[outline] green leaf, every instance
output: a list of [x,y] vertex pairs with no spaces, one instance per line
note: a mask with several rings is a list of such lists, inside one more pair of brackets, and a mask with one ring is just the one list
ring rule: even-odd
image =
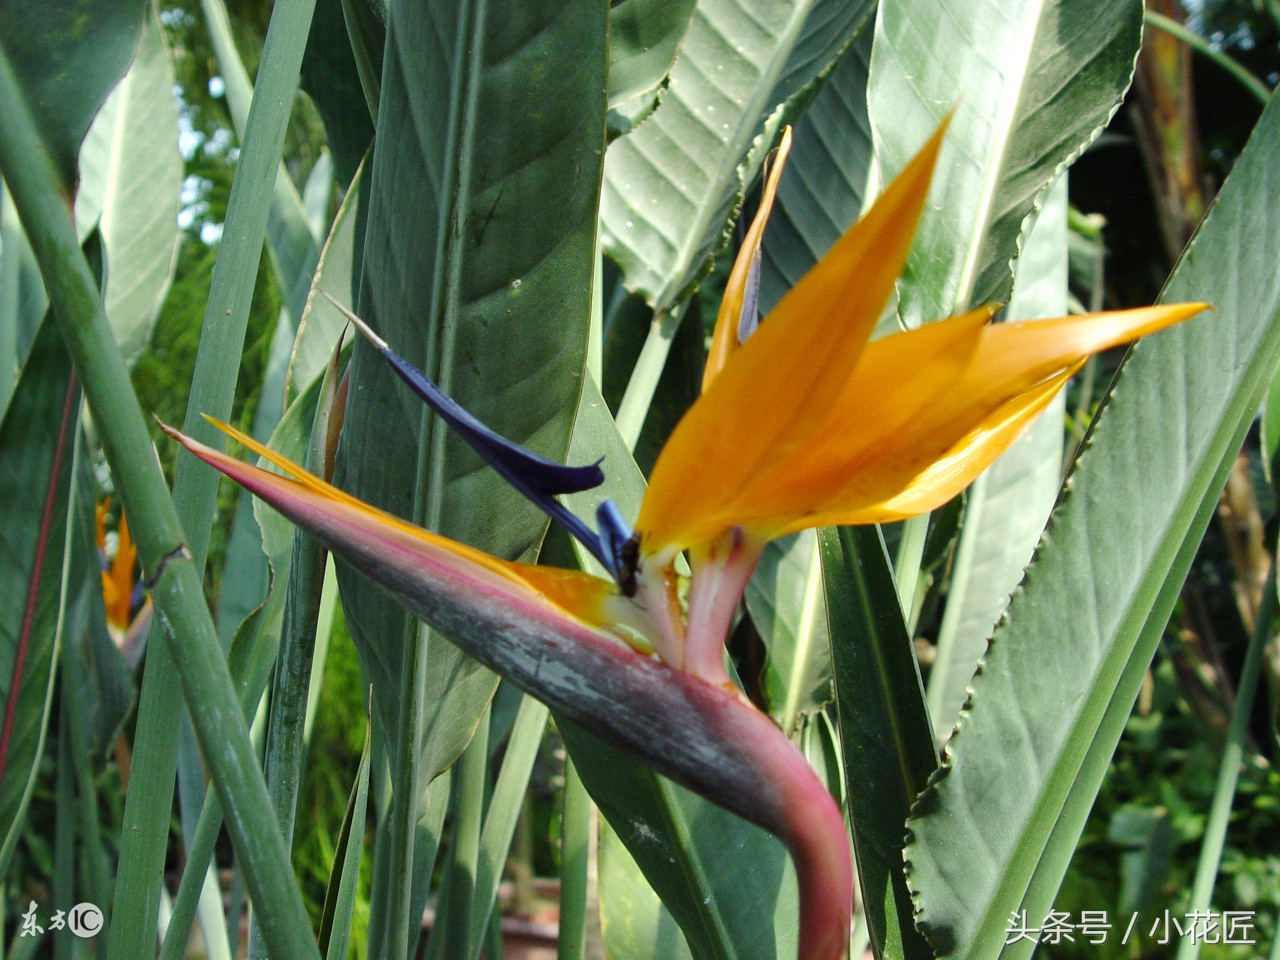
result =
[[175,81],[164,36],[154,10],[148,5],[136,60],[100,109],[80,150],[80,187],[76,199],[76,220],[81,238],[96,224],[101,231],[107,255],[105,306],[126,361],[136,358],[147,343],[173,275],[180,235],[176,219],[184,167],[178,149],[178,115],[173,93]]
[[56,649],[63,615],[61,595],[68,526],[68,508],[80,397],[69,357],[51,317],[46,317],[29,354],[0,430],[0,591],[0,774],[0,877],[4,876],[9,858],[21,833],[42,750],[52,699]]
[[617,0],[609,9],[609,34],[608,105],[624,119],[628,129],[650,114],[661,98],[664,84],[686,33],[697,0]]
[[1107,827],[1107,842],[1123,849],[1120,859],[1121,888],[1117,911],[1124,916],[1149,909],[1167,883],[1171,856],[1176,840],[1176,834],[1169,812],[1162,807],[1152,808],[1127,803],[1113,813]]
[[831,650],[816,533],[808,531],[772,541],[766,548],[746,589],[745,600],[753,621],[767,647],[768,657],[763,679],[764,691],[770,712],[789,736],[795,732],[800,714],[815,711],[831,700]]
[[1280,104],[1272,102],[1161,297],[1168,301],[1207,299],[1217,309],[1137,345],[1122,370],[1050,521],[1044,540],[975,680],[970,704],[951,743],[947,773],[919,800],[910,825],[915,836],[907,851],[923,929],[942,955],[960,957],[1026,957],[1031,943],[1002,947],[1008,917],[1021,908],[1038,921],[1050,905],[1232,460],[1280,358],[1280,287],[1267,259],[1239,255],[1242,250],[1271,249],[1280,239],[1274,201],[1280,182],[1272,160],[1280,146]]
[[[267,218],[267,247],[278,287],[295,326],[303,311],[318,258],[317,243],[310,230],[302,200],[283,161],[278,161]],[[225,87],[227,102],[237,134],[242,143],[247,135],[250,111],[254,96],[254,88],[235,46],[224,0],[202,0],[201,5]],[[265,96],[272,96],[274,92],[268,87]]]
[[286,384],[286,401],[291,404],[300,390],[304,389],[327,365],[340,336],[347,327],[347,321],[326,297],[316,295],[322,291],[342,303],[351,303],[354,299],[352,292],[353,263],[355,259],[359,198],[364,167],[361,163],[354,176],[330,228],[313,279],[312,290],[298,328]]
[[[0,165],[28,231],[60,327],[91,406],[123,503],[139,522],[135,536],[158,613],[135,738],[135,763],[155,774],[146,786],[135,780],[126,804],[115,904],[111,938],[111,956],[139,956],[136,939],[154,940],[159,868],[151,858],[162,860],[171,802],[176,702],[174,665],[213,780],[228,808],[229,832],[255,899],[274,904],[271,914],[263,914],[274,950],[304,957],[315,954],[301,900],[279,832],[271,818],[265,791],[201,591],[197,570],[206,546],[199,524],[210,517],[213,484],[209,484],[209,510],[197,509],[181,523],[168,491],[87,261],[78,246],[45,134],[32,115],[32,105],[5,51],[0,56],[0,118],[6,134],[0,141]],[[284,125],[276,138],[264,122],[259,146],[251,142],[239,158],[214,288],[245,280],[229,249],[260,256],[261,232],[252,226],[259,209],[243,202],[246,188],[252,193],[259,159],[277,163]],[[224,306],[225,288],[219,297],[211,290],[203,342],[222,356],[209,363],[202,349],[191,397],[216,395],[223,388],[229,409],[243,331],[243,314],[223,328],[212,319],[224,312],[233,318],[240,303]],[[267,90],[289,89],[297,69],[280,37],[297,13],[305,24],[311,10],[308,0],[276,5],[260,72]],[[232,373],[215,378],[218,387],[210,395],[201,386],[224,358],[231,360]],[[84,40],[85,29],[55,35],[50,43]],[[263,96],[264,113],[269,119],[278,102]],[[176,487],[188,488],[180,465]],[[214,398],[208,409],[226,415]],[[257,107],[249,127],[259,126]],[[186,506],[202,506],[198,496]]]
[[[696,957],[774,960],[793,956],[796,949],[795,915],[799,907],[794,875],[783,845],[769,834],[637,764],[628,754],[610,747],[570,723],[557,722],[585,785],[671,915],[677,920]],[[634,878],[612,889],[601,880],[602,914],[619,923],[630,902],[642,907],[646,896]],[[633,943],[622,952],[635,952],[639,947]]]
[[366,719],[364,744],[356,776],[342,825],[337,838],[334,861],[326,893],[318,939],[327,960],[345,960],[352,915],[357,892],[359,868],[368,809],[368,792],[370,772],[370,722]]
[[[396,351],[425,372],[466,409],[508,438],[557,460],[565,456],[581,386],[590,316],[596,209],[604,139],[607,7],[593,0],[547,0],[511,7],[439,0],[426,4],[397,3],[390,7],[364,245],[359,309]],[[391,956],[408,953],[412,828],[424,788],[461,754],[495,690],[496,678],[440,635],[418,625],[376,586],[339,564],[343,604],[389,745],[396,793],[388,844],[387,937],[382,949]],[[534,556],[547,527],[542,516],[424,408],[363,342],[353,353],[347,413],[336,473],[337,482],[362,499],[496,556]]]
[[[358,66],[359,59],[353,50],[344,8],[348,7],[346,0],[318,0],[300,76],[300,85],[310,96],[324,124],[327,144],[334,157],[335,174],[340,190],[347,190],[372,140],[374,129]],[[369,56],[364,67],[372,72],[381,64],[385,29],[365,0],[352,0],[350,7],[364,33],[360,57]],[[376,96],[372,105],[376,111]]]
[[766,314],[774,305],[858,218],[862,208],[872,156],[871,129],[867,111],[866,88],[873,30],[863,29],[849,47],[814,100],[795,125],[791,153],[780,182],[775,207],[766,230],[762,248],[759,308]]
[[616,831],[605,821],[599,825],[598,879],[600,923],[606,954],[612,960],[692,960],[690,949],[678,924],[646,881],[645,876]]
[[[92,457],[82,431],[76,439],[71,496],[68,508],[68,532],[64,579],[65,600],[59,651],[60,695],[63,711],[59,751],[66,750],[72,757],[66,773],[73,775],[79,832],[78,848],[79,899],[98,904],[104,912],[104,934],[110,935],[111,882],[115,866],[114,841],[105,841],[98,815],[98,777],[104,770],[134,700],[134,683],[124,657],[109,634],[103,601],[100,556],[96,540],[96,484]],[[64,775],[60,760],[59,779]]]
[[899,606],[892,568],[878,526],[823,529],[818,535],[825,578],[841,745],[858,874],[870,940],[877,957],[932,958],[932,953],[916,929],[902,861],[906,819],[912,803],[938,764],[914,651]]
[[0,418],[4,414],[21,368],[47,305],[47,296],[29,244],[18,219],[8,192],[0,181]]
[[[965,520],[951,576],[947,604],[937,639],[937,652],[929,677],[929,706],[936,739],[942,741],[947,737],[963,704],[966,689],[995,626],[1035,549],[1061,484],[1065,398],[1061,393],[1023,436],[979,477],[969,490]],[[1065,175],[1053,188],[1018,261],[1015,285],[1006,320],[1019,320],[1064,316],[1067,312],[1067,196]]]
[[609,146],[601,208],[601,239],[604,247],[622,269],[628,289],[644,296],[660,316],[685,297],[709,269],[713,255],[723,246],[744,188],[753,179],[779,125],[774,117],[763,150],[754,147],[773,111],[787,98],[807,86],[832,60],[865,17],[871,3],[835,3],[830,0],[700,0],[661,105],[645,123]]
[[940,156],[929,200],[900,284],[902,319],[909,326],[944,317],[974,304],[1007,299],[1012,280],[1011,263],[1038,195],[1104,128],[1129,84],[1140,43],[1142,6],[1128,0],[883,0],[878,12],[869,86],[870,116],[884,182],[900,171],[951,109],[955,109]]
[[480,943],[497,901],[499,887],[508,858],[516,826],[545,729],[549,712],[547,707],[531,697],[521,694],[518,712],[506,744],[501,765],[488,802],[479,844],[474,898],[472,904],[468,944]]
[[19,80],[26,103],[40,129],[61,180],[62,191],[69,199],[75,191],[77,153],[94,117],[106,97],[127,70],[135,54],[149,3],[145,0],[50,0],[39,5],[38,16],[26,0],[0,1],[0,44]]
[[[584,0],[547,0],[520,10],[491,8],[484,24],[474,22],[478,5],[435,4],[424,10],[392,7],[383,84],[364,261],[368,293],[361,310],[398,352],[425,371],[468,410],[505,436],[556,459],[565,455],[580,387],[589,318],[595,203],[604,136],[604,7]],[[350,402],[337,469],[341,484],[362,498],[501,557],[532,556],[545,532],[546,520],[458,439],[425,422],[422,406],[362,343],[353,359]],[[467,741],[496,680],[442,639],[432,638],[425,701],[438,718],[425,723],[428,779],[451,764]],[[413,630],[402,611],[377,588],[339,566],[344,605],[388,731],[393,729],[400,703],[400,652]]]
[[74,500],[70,521],[66,611],[60,661],[65,688],[76,692],[67,714],[76,728],[76,749],[96,774],[105,768],[120,730],[132,708],[136,690],[127,662],[108,631],[101,584],[101,559],[96,540],[96,486],[92,457],[82,434],[75,457]]

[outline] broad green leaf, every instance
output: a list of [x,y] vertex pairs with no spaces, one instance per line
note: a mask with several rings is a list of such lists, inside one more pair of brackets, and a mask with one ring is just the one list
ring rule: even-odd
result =
[[759,307],[765,314],[860,216],[871,163],[871,133],[866,100],[867,73],[874,30],[863,29],[849,47],[818,94],[795,125],[791,153],[780,182],[775,207],[766,230],[762,248]]
[[0,756],[0,878],[22,830],[42,751],[54,687],[55,657],[64,612],[61,598],[65,555],[68,544],[68,510],[80,398],[69,356],[51,316],[45,316],[0,428],[0,596]]
[[618,834],[606,820],[600,824],[598,854],[599,919],[606,955],[612,960],[692,960],[692,955],[678,924],[646,881],[645,876]]
[[870,112],[876,151],[885,183],[900,170],[954,107],[926,209],[900,285],[902,319],[909,327],[943,317],[976,304],[1007,299],[1012,279],[1011,267],[1027,218],[1043,188],[1103,130],[1129,84],[1140,43],[1142,4],[1127,0],[883,0],[878,11],[869,85]]
[[145,346],[172,278],[180,236],[176,218],[184,167],[178,149],[178,114],[173,92],[175,82],[167,48],[155,11],[149,5],[136,58],[126,75],[103,104],[80,149],[80,188],[75,199],[77,226],[82,239],[96,223],[105,242],[108,267],[105,306],[126,361],[135,358]]
[[816,535],[812,530],[775,540],[767,546],[749,583],[744,598],[753,621],[768,649],[768,658],[763,677],[764,693],[771,713],[789,735],[795,732],[800,714],[817,710],[831,700],[831,665],[827,615]]
[[[348,21],[345,14],[346,0],[318,0],[300,76],[300,85],[310,96],[324,124],[327,143],[334,159],[334,173],[341,192],[347,190],[362,159],[368,150],[374,131],[370,108],[363,89],[357,55],[353,53]],[[361,37],[372,49],[360,53],[369,55],[365,66],[372,72],[382,64],[383,24],[373,14],[366,0],[352,0],[349,6],[361,29],[368,32]],[[376,112],[376,96],[372,106]]]
[[[397,351],[424,370],[468,410],[505,436],[559,460],[567,448],[580,389],[589,320],[595,211],[604,134],[604,5],[584,0],[546,0],[513,10],[481,4],[434,3],[391,7],[377,141],[369,171],[372,181],[360,309]],[[431,425],[419,400],[402,387],[377,356],[360,344],[355,352],[338,480],[356,495],[501,557],[532,556],[541,541],[547,522],[460,440]],[[426,642],[424,773],[428,779],[452,763],[468,739],[496,681],[440,636]],[[344,607],[376,693],[376,707],[390,732],[400,709],[401,653],[417,631],[400,608],[377,588],[339,567]]]
[[[771,836],[636,763],[634,759],[559,718],[557,722],[584,784],[667,907],[654,915],[653,895],[623,862],[611,875],[612,885],[601,875],[601,912],[613,930],[609,944],[623,956],[667,957],[665,953],[645,953],[651,948],[643,939],[651,923],[668,932],[674,915],[699,957],[786,958],[794,953],[794,927],[797,904],[794,876],[784,848]],[[590,377],[584,387],[569,455],[571,463],[604,457],[605,485],[601,489],[566,496],[563,501],[581,516],[590,516],[598,499],[611,496],[626,516],[636,515],[645,483]]]
[[1053,515],[1043,542],[974,682],[970,703],[951,742],[947,771],[916,804],[907,854],[922,927],[943,956],[1023,958],[1031,953],[1030,943],[1002,946],[1010,913],[1026,909],[1029,921],[1047,913],[1229,467],[1280,358],[1280,285],[1267,258],[1240,256],[1242,250],[1266,250],[1280,242],[1280,222],[1275,213],[1280,180],[1272,160],[1280,146],[1280,104],[1272,102],[1161,296],[1164,301],[1208,299],[1217,309],[1136,345],[1121,372]]
[[[559,727],[586,787],[664,905],[679,924],[696,957],[786,960],[795,955],[798,900],[793,868],[781,843],[769,834],[637,764],[634,759],[571,725],[560,721]],[[610,888],[601,877],[602,914],[618,922],[628,909],[640,908],[639,920],[644,923],[646,892],[632,873]],[[621,951],[630,954],[644,946],[643,941]]]
[[610,145],[600,212],[602,246],[620,266],[626,288],[644,297],[656,314],[618,410],[618,424],[623,436],[634,447],[683,313],[684,301],[711,268],[716,254],[726,243],[743,196],[785,121],[805,106],[863,22],[872,3],[835,0],[703,0],[697,7],[662,107],[638,129]]
[[[965,691],[995,626],[1034,551],[1060,488],[1065,400],[1061,393],[1020,439],[1003,454],[969,489],[965,520],[952,571],[946,608],[937,639],[937,652],[929,677],[929,708],[937,741],[947,738],[965,698]],[[1018,260],[1015,285],[1006,320],[1019,320],[1064,316],[1067,312],[1067,198],[1065,176],[1054,186]]]
[[830,0],[702,0],[697,6],[661,105],[645,123],[609,146],[601,206],[601,237],[604,248],[622,268],[627,288],[642,295],[662,317],[707,273],[713,256],[724,244],[745,185],[752,181],[779,125],[774,117],[763,149],[754,148],[774,110],[789,97],[805,89],[828,66],[866,16],[870,3],[835,3]]
[[825,579],[836,700],[854,846],[868,932],[875,955],[910,960],[931,960],[932,953],[915,927],[902,859],[906,818],[912,803],[938,765],[917,664],[898,600],[897,589],[882,536],[877,526],[827,528],[818,533]]
[[8,192],[0,181],[0,417],[3,416],[20,370],[47,305],[47,296],[29,244],[18,219]]
[[663,87],[688,27],[697,0],[616,0],[609,9],[609,35],[608,104],[611,111],[617,111],[617,118],[611,118],[611,126],[618,126],[624,133],[651,113],[663,94]]
[[75,192],[77,156],[83,139],[106,96],[126,72],[137,48],[145,14],[151,5],[145,0],[48,0],[39,5],[38,16],[27,0],[3,0],[0,4],[0,44],[18,79],[27,105],[39,127],[62,180],[61,187],[69,199]]

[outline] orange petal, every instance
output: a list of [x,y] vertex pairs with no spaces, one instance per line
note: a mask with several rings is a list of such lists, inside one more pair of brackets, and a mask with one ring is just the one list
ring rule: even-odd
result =
[[[785,521],[786,532],[820,524],[880,522],[915,515],[943,504],[966,486],[1020,435],[1029,423],[1089,355],[1188,318],[1203,309],[1202,304],[1185,304],[1054,320],[982,326],[964,374],[940,392],[938,378],[944,366],[909,348],[925,331],[972,323],[972,314],[882,339],[869,346],[823,433],[824,438],[773,472],[780,479],[752,508],[779,519],[788,497],[796,508]],[[931,400],[921,404],[910,397],[912,389]],[[894,414],[896,404],[902,404],[910,415]]]
[[875,502],[898,492],[904,483],[926,468],[946,446],[936,447],[912,439],[930,431],[923,425],[954,405],[992,312],[990,307],[877,340],[868,346],[820,431],[809,444],[747,488],[735,510],[748,523],[774,537],[796,520],[833,507]]
[[870,336],[902,268],[926,195],[945,124],[872,207],[778,304],[680,421],[655,465],[637,522],[645,552],[653,554],[673,544],[688,545],[702,518],[718,512],[760,474],[805,444],[824,422]]
[[1181,303],[1052,319],[993,324],[985,333],[972,369],[971,386],[979,389],[986,383],[1005,383],[1010,390],[1025,389],[1092,355],[1160,330],[1192,317],[1210,307],[1203,303]]
[[[949,451],[914,478],[901,493],[885,501],[850,511],[839,508],[816,512],[812,519],[820,526],[884,523],[907,519],[940,507],[962,491],[999,456],[1013,444],[1030,424],[1047,406],[1079,367],[1072,367],[1038,387],[1010,402],[1000,413],[973,430]],[[794,532],[812,525],[807,521],[798,521],[784,532]]]
[[771,169],[766,178],[758,210],[745,236],[728,278],[713,333],[712,340],[704,368],[702,391],[706,390],[723,367],[729,356],[739,345],[738,335],[746,285],[753,264],[759,256],[763,236],[776,195],[777,187],[792,143],[792,131],[789,125],[784,128]]

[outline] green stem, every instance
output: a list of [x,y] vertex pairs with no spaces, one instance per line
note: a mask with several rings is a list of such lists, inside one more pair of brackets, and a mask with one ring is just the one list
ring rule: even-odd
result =
[[685,307],[682,302],[663,315],[654,318],[620,403],[616,420],[619,432],[630,450],[634,450],[637,443],[665,365],[673,341],[678,331]]
[[[294,535],[281,640],[269,712],[264,763],[266,779],[286,846],[291,848],[298,794],[302,773],[305,742],[304,734],[320,600],[327,552],[317,541],[299,530]],[[250,931],[249,960],[265,960],[268,953],[256,919]]]
[[[74,762],[71,741],[70,712],[65,697],[60,711],[55,788],[56,792],[53,869],[53,902],[55,906],[75,903],[75,840],[77,832],[77,806],[75,802]],[[65,928],[54,933],[54,960],[72,960],[71,932]]]
[[588,879],[591,801],[572,761],[566,755],[565,768],[564,801],[561,834],[561,869],[559,931],[556,960],[584,960],[587,890]]
[[473,957],[483,934],[488,918],[494,914],[500,880],[511,851],[513,837],[528,788],[529,780],[549,714],[548,708],[532,697],[523,695],[488,806],[479,840],[474,897],[470,912],[470,930],[468,946]]
[[[280,958],[313,958],[317,956],[306,913],[257,767],[204,596],[199,569],[159,467],[144,420],[89,267],[81,251],[58,176],[6,55],[0,53],[0,172],[7,181],[46,284],[57,320],[93,413],[125,510],[138,521],[134,533],[146,583],[150,588],[163,637],[151,649],[158,662],[166,649],[173,657],[205,758],[228,814],[229,833],[258,902],[271,904],[273,919],[268,938]],[[140,943],[122,947],[120,901],[117,897],[111,950],[122,957],[140,957],[153,951],[155,912],[149,916],[150,936]],[[174,769],[135,768],[134,788],[152,778],[166,781],[171,792]],[[155,862],[145,883],[134,885],[154,903],[161,862]],[[151,719],[152,728],[171,727],[181,702],[175,700],[169,714]],[[160,855],[168,825],[167,809],[154,826],[161,836]],[[125,866],[140,880],[143,872],[137,862]]]
[[[222,807],[216,792],[207,792],[187,852],[187,861],[172,908],[168,930],[161,948],[160,960],[180,960],[183,955],[222,824]],[[234,638],[228,661],[229,669],[240,698],[240,704],[246,723],[250,723],[270,678],[275,655],[274,646],[260,641],[258,631],[242,631]],[[226,929],[229,939],[238,928],[239,907],[232,896],[231,923]]]
[[[1188,912],[1208,911],[1221,860],[1232,805],[1244,756],[1245,739],[1259,678],[1263,656],[1278,605],[1276,571],[1274,564],[1269,572],[1237,688],[1208,820],[1205,829]],[[1195,960],[1200,954],[1200,937],[1187,937],[1181,940],[1176,960]]]
[[1237,80],[1264,106],[1270,101],[1271,92],[1264,83],[1240,63],[1220,50],[1214,49],[1212,45],[1177,21],[1147,8],[1144,12],[1145,23],[1178,39],[1186,44],[1192,49],[1211,60]]
[[894,577],[902,614],[909,633],[914,631],[917,610],[916,599],[923,555],[931,515],[927,513],[903,521],[894,564]]
[[491,707],[486,707],[475,732],[461,758],[458,769],[459,777],[453,837],[454,842],[451,877],[452,889],[448,914],[444,919],[444,956],[453,960],[472,960],[479,948],[479,941],[473,937],[472,921],[479,909],[477,875],[488,772]]

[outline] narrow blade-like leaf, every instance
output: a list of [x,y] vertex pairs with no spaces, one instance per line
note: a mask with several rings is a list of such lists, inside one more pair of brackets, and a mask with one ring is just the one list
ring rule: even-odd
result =
[[130,361],[144,349],[172,278],[180,236],[176,219],[184,169],[178,147],[178,115],[173,93],[175,81],[167,47],[156,13],[149,4],[137,56],[125,77],[103,104],[80,150],[80,187],[76,200],[77,225],[82,238],[96,224],[102,233],[108,263],[105,305],[123,354]]
[[915,927],[902,861],[906,816],[918,792],[923,789],[937,762],[917,664],[897,599],[893,574],[879,529],[875,525],[822,530],[819,535],[826,584],[841,745],[860,884],[871,943],[876,955],[909,960],[931,960],[932,953]]
[[53,691],[54,657],[61,618],[62,579],[79,396],[68,355],[51,317],[45,317],[0,428],[0,576],[0,825],[0,877],[21,833],[43,746]]

